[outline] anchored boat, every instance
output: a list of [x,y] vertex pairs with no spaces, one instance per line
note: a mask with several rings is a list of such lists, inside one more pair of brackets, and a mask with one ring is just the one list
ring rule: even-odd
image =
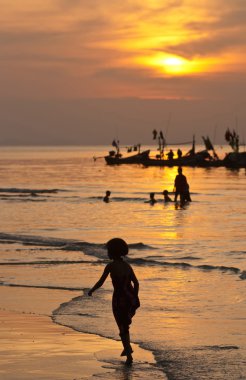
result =
[[124,157],[119,153],[115,153],[115,151],[113,151],[109,152],[109,155],[104,157],[107,164],[110,165],[130,164],[141,164],[147,160],[149,156],[150,150],[145,150],[147,151],[140,152],[136,154],[130,156]]

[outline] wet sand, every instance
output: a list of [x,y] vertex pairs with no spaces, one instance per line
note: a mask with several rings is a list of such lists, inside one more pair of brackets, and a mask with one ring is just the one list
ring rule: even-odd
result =
[[[37,301],[31,298],[32,289],[26,289],[2,287],[0,292],[3,302],[1,307],[5,309],[0,310],[0,334],[1,338],[0,353],[0,378],[6,380],[47,380],[80,380],[96,378],[105,379],[124,379],[145,378],[145,371],[148,376],[152,373],[154,379],[166,379],[163,374],[155,365],[155,361],[151,352],[142,349],[133,344],[135,362],[131,368],[124,365],[124,358],[120,357],[122,347],[120,342],[94,335],[78,332],[66,327],[53,323],[51,317],[47,315],[34,314],[31,310],[27,313],[20,312],[16,300],[21,298],[25,303],[29,297],[30,306]],[[39,294],[48,299],[50,291],[41,289]],[[38,302],[42,303],[41,297]]]
[[117,350],[118,346],[117,342],[111,341],[92,335],[78,333],[67,328],[53,324],[49,317],[20,314],[1,311],[0,316],[0,333],[1,337],[0,358],[0,378],[7,380],[21,379],[25,380],[34,379],[38,380],[51,379],[55,380],[76,379],[88,379],[94,374],[110,371],[103,368],[101,363],[96,359],[95,354],[100,351],[109,349],[113,350]]

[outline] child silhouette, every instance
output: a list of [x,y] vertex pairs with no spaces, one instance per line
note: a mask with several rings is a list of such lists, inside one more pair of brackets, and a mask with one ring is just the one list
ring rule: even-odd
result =
[[135,314],[136,310],[140,305],[138,295],[139,287],[139,283],[132,268],[122,257],[128,255],[128,245],[123,239],[117,238],[112,239],[106,244],[109,258],[113,261],[107,264],[101,277],[97,283],[89,290],[88,295],[91,296],[94,291],[102,286],[110,273],[114,290],[112,301],[113,314],[119,329],[121,340],[124,348],[120,356],[126,356],[127,358],[125,363],[130,366],[133,361],[132,353],[133,351],[130,342],[129,327],[132,321],[132,318]]

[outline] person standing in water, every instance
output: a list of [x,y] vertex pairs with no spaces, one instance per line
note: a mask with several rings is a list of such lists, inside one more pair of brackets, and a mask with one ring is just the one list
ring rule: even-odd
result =
[[178,148],[177,153],[178,159],[181,159],[182,155],[182,151],[179,149]]
[[139,288],[139,283],[131,266],[122,258],[128,254],[128,245],[123,239],[117,238],[112,239],[106,244],[108,252],[108,256],[112,261],[108,264],[107,264],[101,277],[97,283],[89,290],[88,295],[91,296],[94,291],[103,285],[109,274],[110,274],[114,290],[113,294],[112,303],[113,314],[119,329],[119,334],[124,348],[120,356],[126,356],[127,358],[125,363],[130,366],[133,361],[132,353],[133,351],[130,342],[129,328],[136,310],[140,305],[138,296]]
[[191,201],[189,190],[189,185],[186,178],[187,177],[182,174],[182,167],[179,167],[178,170],[178,174],[175,179],[174,185],[175,189],[175,196],[174,201],[176,202],[179,194],[180,197],[180,201],[182,205],[183,204],[187,201]]

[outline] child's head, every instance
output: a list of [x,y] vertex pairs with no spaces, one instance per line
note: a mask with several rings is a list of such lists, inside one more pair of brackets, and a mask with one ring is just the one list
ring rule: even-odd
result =
[[119,238],[113,238],[106,243],[106,246],[108,251],[108,255],[110,259],[114,259],[118,258],[122,256],[126,256],[128,253],[128,246],[126,242],[123,239]]
[[106,196],[110,196],[111,194],[111,193],[108,189],[106,192]]
[[164,190],[163,193],[163,195],[168,195],[168,190]]
[[150,198],[153,199],[155,195],[155,193],[153,192],[150,193]]

